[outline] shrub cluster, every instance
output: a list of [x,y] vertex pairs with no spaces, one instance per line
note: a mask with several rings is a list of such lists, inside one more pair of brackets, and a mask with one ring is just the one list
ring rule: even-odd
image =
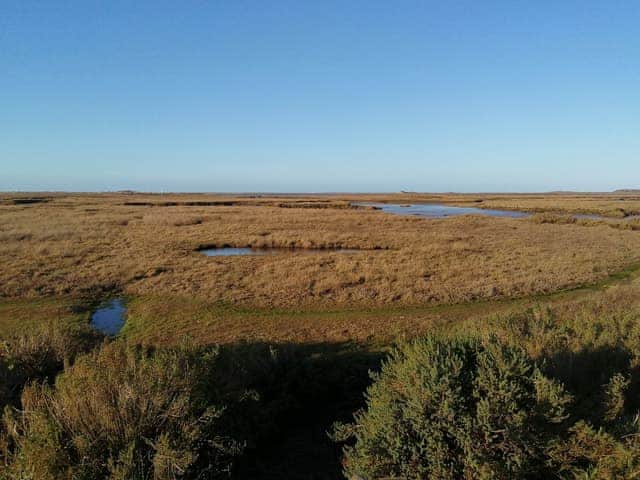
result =
[[[351,423],[336,423],[332,437],[343,444],[343,470],[349,478],[367,479],[604,479],[633,478],[640,469],[640,425],[638,421],[640,382],[640,312],[621,306],[602,317],[600,306],[560,319],[547,310],[534,310],[516,316],[486,321],[479,327],[468,325],[398,346],[382,364],[377,354],[325,346],[246,344],[222,347],[202,347],[186,342],[167,348],[144,348],[121,340],[108,341],[84,327],[55,327],[4,342],[0,349],[0,400],[5,411],[0,426],[0,480],[109,478],[114,479],[288,478],[292,466],[274,459],[274,443],[291,444],[288,435],[303,425],[324,428],[336,419],[354,418]],[[339,466],[329,448],[327,471],[313,473],[331,479]],[[610,292],[614,301],[623,292]],[[370,381],[365,372],[376,369]]]
[[27,386],[22,394],[22,411],[7,411],[4,420],[14,446],[7,473],[8,478],[33,479],[90,479],[94,478],[131,479],[210,478],[227,475],[231,468],[233,457],[242,451],[242,442],[235,439],[226,424],[224,392],[216,391],[208,380],[215,364],[216,350],[184,346],[154,351],[130,346],[123,342],[113,342],[90,354],[81,357],[56,379],[55,386],[36,384]]
[[640,429],[637,416],[629,413],[628,397],[631,380],[622,373],[615,373],[600,390],[599,401],[588,421],[581,417],[580,402],[557,380],[545,375],[523,348],[490,337],[486,340],[427,337],[397,348],[373,378],[374,382],[366,392],[366,407],[357,412],[352,423],[334,425],[334,440],[345,442],[343,465],[347,478],[375,479],[390,478],[415,479],[493,479],[589,478],[604,479],[634,478],[640,466]]
[[51,382],[62,369],[65,363],[72,363],[76,356],[89,351],[101,342],[104,337],[88,326],[53,322],[27,335],[22,335],[0,341],[0,408],[9,405],[16,405],[19,401],[22,390],[27,383],[35,380]]
[[397,349],[374,377],[375,382],[367,392],[367,409],[355,414],[355,423],[336,427],[338,439],[355,438],[355,446],[345,448],[345,469],[347,474],[367,478],[444,479],[477,478],[521,478],[529,474],[542,474],[544,470],[544,451],[554,432],[567,416],[565,409],[570,397],[559,384],[543,376],[522,349],[508,348],[496,341],[483,343],[473,340],[444,341],[429,337]]
[[[279,346],[264,344],[242,344],[225,347],[198,347],[186,341],[174,348],[144,348],[119,340],[83,344],[81,335],[65,330],[7,341],[2,373],[14,375],[12,394],[8,396],[0,434],[0,465],[0,479],[124,479],[255,478],[268,470],[273,474],[287,476],[287,465],[264,455],[269,445],[286,438],[288,429],[317,416],[323,426],[338,418],[346,418],[359,402],[366,380],[366,371],[375,364],[378,355],[327,355],[323,347]],[[63,358],[60,354],[66,351],[74,354]],[[327,467],[336,472],[336,462]]]

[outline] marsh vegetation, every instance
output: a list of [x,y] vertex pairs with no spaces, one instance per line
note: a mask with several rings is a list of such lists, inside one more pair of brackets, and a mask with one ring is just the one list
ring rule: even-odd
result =
[[[437,305],[542,294],[601,280],[639,259],[640,237],[632,230],[617,231],[601,221],[589,229],[575,223],[555,223],[521,219],[468,216],[440,219],[398,216],[361,208],[341,208],[347,201],[334,200],[340,208],[329,208],[332,203],[322,202],[323,208],[309,208],[310,199],[279,201],[271,199],[236,199],[234,205],[204,205],[177,195],[169,206],[161,206],[157,196],[143,196],[132,206],[132,195],[58,196],[46,203],[0,206],[0,261],[0,295],[6,298],[31,298],[81,295],[88,289],[119,290],[128,295],[182,296],[250,308],[321,309]],[[363,250],[353,255],[327,253],[321,257],[305,255],[220,257],[206,263],[196,250],[210,245],[248,248],[343,249]]]
[[[602,214],[621,208],[634,212],[635,193],[615,196],[451,196],[231,197],[196,195],[50,195],[6,196],[0,206],[0,338],[0,403],[4,410],[0,431],[0,479],[345,478],[568,478],[633,478],[640,467],[638,412],[640,331],[640,236],[631,220],[574,218],[578,210]],[[439,219],[398,216],[352,204],[362,202],[413,204],[419,201],[546,212],[523,218],[467,216]],[[127,322],[115,339],[90,327],[105,299],[127,297]],[[199,248],[215,245],[231,248],[282,248],[287,254],[203,258]]]

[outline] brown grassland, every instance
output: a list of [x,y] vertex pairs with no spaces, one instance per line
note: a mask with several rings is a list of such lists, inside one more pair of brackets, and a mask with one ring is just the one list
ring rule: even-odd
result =
[[[639,201],[635,196],[573,195],[526,196],[416,195],[231,196],[195,194],[163,195],[123,194],[3,194],[0,201],[0,318],[0,333],[33,322],[34,311],[58,318],[74,310],[70,317],[78,321],[89,314],[80,307],[99,297],[116,293],[131,297],[126,334],[143,341],[165,343],[187,333],[204,342],[231,342],[238,339],[301,341],[389,339],[430,328],[433,323],[459,316],[461,311],[487,312],[510,305],[506,300],[525,299],[600,282],[640,261],[640,235],[631,229],[611,228],[611,222],[590,220],[571,221],[560,215],[541,215],[520,219],[475,216],[435,219],[393,215],[350,205],[354,201],[435,202],[507,208],[547,209],[556,212],[613,212]],[[283,247],[282,254],[260,256],[205,257],[196,250],[204,246]],[[356,250],[348,253],[331,252],[335,246]]]
[[[89,287],[118,288],[130,294],[177,294],[253,307],[286,307],[350,305],[379,306],[393,303],[408,305],[455,303],[493,297],[509,297],[548,292],[601,279],[637,259],[639,236],[630,231],[613,231],[603,222],[591,222],[593,228],[525,219],[509,219],[469,216],[436,220],[391,215],[367,209],[345,208],[344,201],[317,200],[322,208],[308,208],[314,199],[275,201],[268,199],[241,200],[237,205],[203,205],[207,200],[167,199],[110,195],[82,196],[55,197],[47,203],[4,205],[0,207],[1,272],[0,293],[3,297],[25,297],[74,294]],[[294,248],[300,249],[274,256],[223,258],[205,258],[197,252],[198,247],[221,245]],[[336,247],[363,251],[345,254],[304,255],[304,251]],[[180,204],[167,206],[143,206],[145,201],[158,205],[173,201]]]

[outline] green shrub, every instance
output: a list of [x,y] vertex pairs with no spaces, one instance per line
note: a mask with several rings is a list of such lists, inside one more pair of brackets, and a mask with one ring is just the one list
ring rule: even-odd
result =
[[185,346],[154,351],[129,346],[118,341],[104,346],[97,352],[81,357],[55,380],[55,388],[47,385],[33,385],[26,388],[22,396],[23,411],[4,415],[16,447],[8,469],[8,478],[33,479],[134,479],[215,478],[228,475],[235,457],[242,449],[242,444],[231,436],[227,428],[222,393],[216,391],[210,381],[217,354],[215,349],[199,349]]
[[16,405],[24,386],[29,382],[35,380],[53,380],[56,374],[62,370],[65,362],[71,362],[79,354],[89,351],[101,342],[104,337],[88,326],[76,326],[58,323],[54,322],[32,333],[14,337],[0,342],[0,409],[7,405]]
[[628,289],[613,288],[607,291],[607,296],[595,304],[587,303],[573,307],[571,311],[560,310],[556,312],[541,307],[505,317],[496,317],[480,324],[465,325],[459,332],[486,337],[495,336],[504,343],[524,348],[539,365],[545,375],[558,381],[574,396],[572,415],[575,420],[582,419],[598,427],[608,425],[612,417],[635,414],[640,408],[640,311],[635,298]]
[[615,435],[601,428],[597,429],[582,421],[577,422],[569,431],[569,436],[566,440],[558,439],[548,448],[549,462],[555,466],[555,471],[558,478],[581,480],[595,479],[602,480],[632,479],[637,478],[640,471],[640,431],[637,424],[637,418],[619,427],[626,427],[627,433]]
[[355,422],[348,425],[337,425],[334,434],[336,440],[354,439],[353,445],[345,447],[344,466],[346,475],[367,478],[440,479],[481,478],[504,479],[538,477],[545,471],[545,449],[566,417],[565,408],[570,399],[560,385],[542,375],[523,350],[513,347],[507,347],[493,339],[485,342],[455,339],[445,341],[429,337],[396,349],[384,364],[380,373],[374,376],[375,383],[366,391],[366,408],[355,415]]
[[[77,355],[90,350],[100,343],[104,337],[96,332],[88,326],[53,322],[27,335],[22,335],[10,338],[0,342],[0,412],[6,408],[19,406],[20,397],[25,386],[32,381],[51,382],[63,368],[65,364],[70,364]],[[0,465],[6,464],[12,445],[4,424],[0,421]]]

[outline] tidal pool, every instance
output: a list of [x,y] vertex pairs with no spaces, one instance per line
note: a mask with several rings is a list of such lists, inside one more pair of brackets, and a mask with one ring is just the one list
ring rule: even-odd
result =
[[629,215],[625,217],[617,217],[605,216],[597,214],[573,214],[573,217],[577,219],[599,220],[608,221],[629,221],[636,220],[640,218],[640,216],[636,215]]
[[116,336],[124,325],[125,321],[126,307],[123,299],[117,298],[108,301],[101,305],[93,314],[91,318],[91,326],[105,334],[111,336]]
[[252,255],[274,255],[292,253],[314,254],[329,253],[353,253],[362,251],[363,250],[340,248],[319,248],[315,249],[305,248],[259,248],[241,247],[222,247],[218,248],[211,248],[198,250],[200,253],[206,256],[229,256]]
[[272,249],[256,249],[248,248],[225,247],[219,248],[211,248],[199,250],[199,252],[206,256],[228,256],[251,255],[269,255],[274,253]]
[[357,203],[353,205],[376,207],[384,212],[401,215],[411,215],[432,218],[444,218],[452,216],[467,215],[472,214],[499,217],[521,218],[531,215],[525,212],[504,210],[488,209],[484,209],[473,207],[461,207],[439,204],[395,204],[373,203]]
[[607,220],[607,217],[601,216],[603,215],[593,214],[572,214],[572,217],[576,219],[598,220]]

